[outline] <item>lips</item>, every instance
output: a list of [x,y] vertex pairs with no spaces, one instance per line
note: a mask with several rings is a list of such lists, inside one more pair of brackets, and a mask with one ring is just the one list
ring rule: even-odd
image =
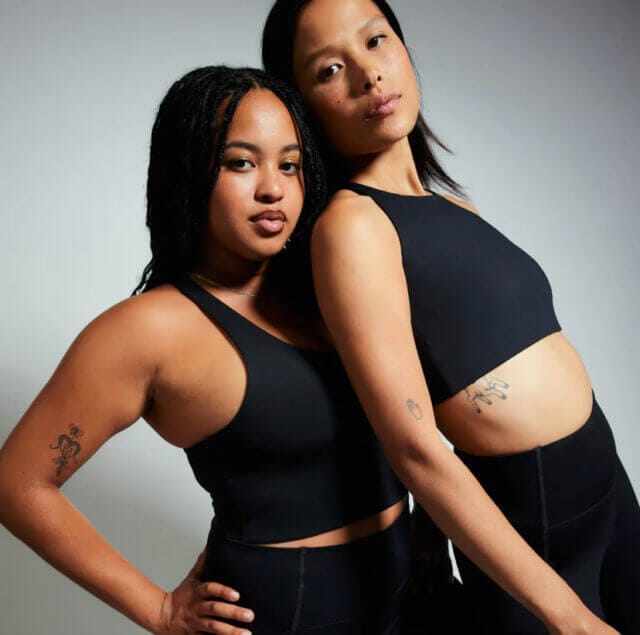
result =
[[250,222],[254,223],[261,233],[266,236],[269,236],[277,234],[282,231],[283,228],[286,221],[286,218],[283,212],[279,210],[267,210],[249,218]]
[[373,98],[370,104],[369,109],[365,115],[365,119],[382,119],[395,112],[399,100],[402,95],[395,93],[388,93],[383,95]]

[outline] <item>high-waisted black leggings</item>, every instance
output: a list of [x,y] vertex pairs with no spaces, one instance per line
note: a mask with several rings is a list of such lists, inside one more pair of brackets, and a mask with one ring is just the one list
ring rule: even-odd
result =
[[408,511],[406,507],[404,512],[389,528],[372,536],[341,545],[315,548],[289,548],[267,547],[218,538],[213,533],[208,541],[204,580],[216,580],[240,591],[242,604],[255,612],[255,621],[246,627],[255,635],[307,634],[311,635],[395,635],[400,632],[400,624],[405,608],[410,572]]
[[[515,455],[484,457],[457,453],[514,526],[534,549],[565,579],[592,611],[625,635],[640,635],[640,509],[629,480],[617,456],[613,437],[607,421],[594,399],[593,411],[587,421],[577,432],[548,445]],[[498,587],[457,549],[456,560],[478,625],[474,633],[503,633],[534,634],[547,632],[542,623]]]

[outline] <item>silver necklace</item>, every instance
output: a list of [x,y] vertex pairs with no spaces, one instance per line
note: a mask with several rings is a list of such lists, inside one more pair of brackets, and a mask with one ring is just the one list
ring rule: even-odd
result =
[[255,292],[251,292],[223,285],[208,278],[198,273],[192,272],[190,275],[212,286],[231,292],[241,295],[245,296],[254,297],[261,297],[265,294]]

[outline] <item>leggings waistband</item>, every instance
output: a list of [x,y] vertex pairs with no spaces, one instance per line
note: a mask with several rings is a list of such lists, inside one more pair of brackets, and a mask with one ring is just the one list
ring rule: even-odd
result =
[[592,410],[586,422],[575,432],[552,443],[523,452],[508,455],[488,456],[475,456],[456,449],[456,453],[472,472],[494,500],[513,521],[523,523],[536,522],[541,514],[545,514],[550,524],[558,523],[581,513],[599,501],[610,492],[614,484],[616,465],[616,454],[615,445],[609,424],[594,398]]

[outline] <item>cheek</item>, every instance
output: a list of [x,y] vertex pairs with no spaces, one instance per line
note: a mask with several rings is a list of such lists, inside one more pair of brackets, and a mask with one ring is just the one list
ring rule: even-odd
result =
[[345,97],[344,92],[339,82],[335,82],[315,92],[308,101],[315,116],[325,127],[330,129],[341,125],[349,119],[350,114],[347,101]]
[[403,78],[404,88],[413,95],[419,95],[419,90],[418,81],[413,66],[406,49],[402,48],[393,52],[391,55],[390,63],[393,75],[399,78]]
[[210,225],[214,233],[221,231],[225,227],[233,226],[239,223],[241,219],[242,213],[246,208],[252,192],[250,184],[241,179],[226,178],[221,175],[211,196],[209,203],[209,213]]
[[289,213],[291,220],[296,222],[299,218],[304,202],[304,191],[303,176],[299,179],[292,179],[292,183],[290,184],[288,193],[289,207]]

